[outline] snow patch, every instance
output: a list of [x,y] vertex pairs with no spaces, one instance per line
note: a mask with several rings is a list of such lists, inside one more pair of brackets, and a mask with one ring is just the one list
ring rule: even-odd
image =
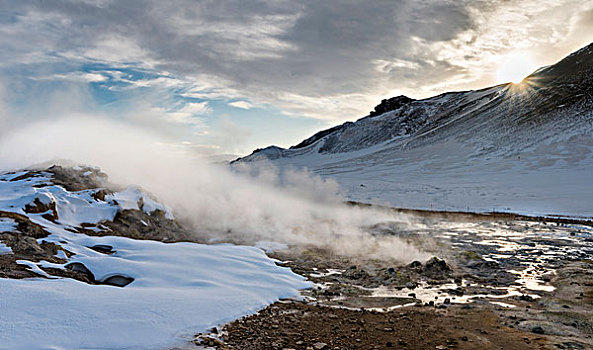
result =
[[[299,297],[298,290],[312,286],[304,277],[294,274],[290,269],[278,266],[258,248],[225,244],[221,245],[207,245],[192,243],[167,243],[110,236],[96,237],[70,232],[71,226],[113,219],[118,210],[142,208],[146,213],[161,210],[172,217],[170,210],[132,186],[104,201],[93,198],[94,190],[68,191],[61,186],[53,185],[49,174],[17,180],[24,173],[0,175],[0,210],[26,215],[33,222],[43,227],[50,235],[38,241],[54,242],[73,254],[69,258],[62,249],[56,255],[65,260],[64,264],[23,260],[16,261],[43,278],[17,280],[0,278],[0,349],[36,349],[41,348],[62,349],[85,348],[123,349],[169,348],[191,339],[194,334],[253,312],[281,298]],[[109,285],[93,285],[48,274],[43,268],[65,269],[71,263],[81,263],[91,271],[98,282],[114,276],[124,276],[134,280],[123,288]],[[47,205],[54,202],[60,218],[53,222],[41,213],[28,213],[23,209],[36,199]],[[9,219],[0,219],[0,230],[14,230],[16,223]],[[111,249],[110,254],[91,249],[100,245]],[[0,244],[0,254],[9,252],[10,248]]]
[[113,193],[115,194],[106,196],[106,199],[111,200],[116,200],[119,206],[123,209],[134,209],[138,210],[142,209],[145,213],[149,214],[157,210],[164,212],[166,217],[169,219],[174,219],[172,211],[169,207],[159,203],[148,195],[135,186],[128,186],[124,191]]
[[[138,241],[121,237],[93,237],[71,234],[67,246],[79,254],[73,261],[83,262],[99,279],[115,274],[132,276],[136,280],[124,288],[101,285],[90,285],[70,279],[38,279],[20,280],[0,279],[0,349],[29,349],[44,348],[61,349],[84,348],[125,349],[132,348],[168,348],[189,339],[194,334],[253,312],[281,298],[298,297],[298,289],[311,287],[309,283],[286,268],[279,267],[260,250],[253,247],[222,245],[213,246],[189,243],[168,244],[154,241]],[[83,247],[81,243],[88,245],[111,244],[117,252],[112,255],[104,255]],[[44,274],[37,264],[26,261],[18,261],[38,273]]]
[[0,233],[5,232],[11,232],[15,230],[17,226],[16,222],[13,219],[9,218],[0,218]]
[[12,249],[4,244],[0,242],[0,255],[7,254],[12,254]]

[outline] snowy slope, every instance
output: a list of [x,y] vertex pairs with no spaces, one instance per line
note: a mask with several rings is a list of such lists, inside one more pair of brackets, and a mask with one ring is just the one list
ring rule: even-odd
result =
[[[57,254],[45,258],[53,261],[34,259],[22,259],[15,262],[40,277],[21,279],[0,278],[0,349],[71,349],[75,348],[142,349],[167,348],[188,340],[196,333],[255,311],[281,298],[298,296],[298,289],[307,288],[309,284],[286,268],[279,267],[258,248],[232,245],[205,245],[185,242],[169,243],[110,236],[97,237],[76,232],[91,223],[99,223],[93,228],[100,230],[104,222],[114,219],[115,215],[125,209],[143,210],[151,213],[158,209],[172,216],[169,210],[135,187],[101,197],[96,194],[102,189],[71,191],[55,183],[50,172],[0,174],[0,255],[7,259],[16,254],[22,254],[21,246],[15,245],[14,252],[7,244],[31,239],[26,230],[38,229],[33,231],[44,236],[37,240],[44,247],[57,246]],[[82,266],[90,271],[92,283],[63,277]],[[113,283],[114,279],[125,280],[122,284]],[[2,242],[3,237],[17,239]],[[32,256],[43,256],[42,250]]]
[[[257,151],[237,162],[255,164],[269,161],[278,166],[306,167],[314,173],[336,179],[350,199],[365,202],[377,202],[400,207],[431,209],[486,211],[510,211],[542,215],[593,216],[593,207],[590,200],[593,192],[593,44],[574,53],[555,65],[540,69],[520,84],[505,84],[475,91],[453,92],[422,100],[413,100],[402,97],[394,98],[393,109],[379,115],[372,114],[353,123],[348,123],[323,131],[288,149],[272,147]],[[375,110],[388,110],[380,105]]]

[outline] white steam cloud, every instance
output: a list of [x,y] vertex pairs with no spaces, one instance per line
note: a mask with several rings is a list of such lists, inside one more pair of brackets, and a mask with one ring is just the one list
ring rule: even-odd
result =
[[48,118],[27,124],[0,135],[0,170],[14,170],[55,159],[66,159],[99,167],[109,175],[112,182],[119,184],[137,184],[154,194],[159,200],[172,207],[176,216],[192,225],[196,232],[234,241],[252,243],[262,239],[292,245],[328,248],[339,254],[353,255],[362,254],[373,257],[408,261],[427,257],[414,247],[393,236],[374,236],[364,229],[378,223],[392,222],[405,223],[408,218],[387,211],[347,206],[337,194],[337,184],[301,171],[286,170],[280,174],[278,170],[270,167],[259,168],[255,177],[235,172],[224,166],[210,164],[174,146],[167,140],[154,133],[133,126],[129,123],[101,116],[73,115],[67,117]]

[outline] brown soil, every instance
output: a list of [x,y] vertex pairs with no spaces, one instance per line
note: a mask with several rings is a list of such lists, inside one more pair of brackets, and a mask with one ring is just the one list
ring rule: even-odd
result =
[[275,303],[255,315],[238,320],[228,325],[224,330],[229,332],[225,339],[228,347],[236,349],[413,349],[539,349],[543,339],[536,334],[522,332],[499,323],[499,319],[495,313],[486,309],[465,309],[459,305],[444,309],[431,309],[423,307],[402,308],[389,312],[364,311],[313,305],[297,302]]

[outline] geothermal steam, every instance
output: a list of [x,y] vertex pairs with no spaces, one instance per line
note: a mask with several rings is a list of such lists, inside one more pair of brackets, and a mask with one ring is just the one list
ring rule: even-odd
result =
[[[418,250],[393,236],[373,236],[364,229],[375,224],[390,222],[406,223],[407,217],[388,212],[347,206],[339,196],[337,184],[301,171],[289,170],[280,171],[271,167],[260,167],[255,171],[233,171],[227,166],[209,164],[187,150],[174,145],[158,135],[123,122],[97,116],[93,117],[77,115],[67,118],[38,121],[0,135],[0,163],[3,170],[12,170],[55,159],[66,159],[85,164],[98,166],[109,175],[112,182],[125,185],[132,184],[140,185],[174,210],[176,216],[192,225],[201,235],[208,234],[214,237],[252,243],[261,240],[280,242],[292,245],[329,248],[340,254],[370,256],[408,261],[425,257]],[[249,176],[244,173],[256,173]]]

